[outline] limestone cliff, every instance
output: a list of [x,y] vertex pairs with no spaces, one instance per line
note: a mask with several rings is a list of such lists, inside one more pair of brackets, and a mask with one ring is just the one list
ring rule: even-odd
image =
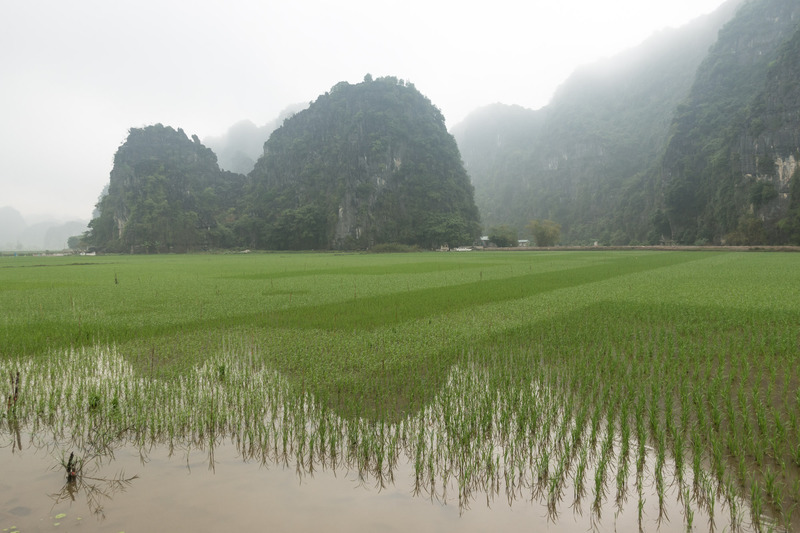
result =
[[718,40],[699,69],[691,94],[677,111],[671,140],[665,151],[660,186],[673,237],[678,243],[723,242],[731,244],[786,243],[789,237],[781,228],[781,220],[787,216],[790,200],[790,181],[796,170],[800,143],[800,4],[792,0],[760,0],[744,4],[735,18],[720,32]]
[[453,129],[476,191],[476,199],[483,218],[489,225],[509,224],[521,230],[532,219],[553,219],[562,225],[562,242],[578,244],[594,243],[622,244],[659,239],[650,222],[658,201],[654,189],[654,177],[648,173],[661,156],[670,134],[670,126],[676,107],[689,95],[696,72],[723,25],[733,17],[740,1],[731,0],[711,15],[700,18],[681,28],[662,31],[636,47],[617,56],[579,69],[559,89],[548,106],[535,111],[509,106],[492,106],[475,113]]
[[250,177],[252,188],[250,208],[255,217],[264,221],[263,230],[257,237],[262,247],[284,249],[367,248],[375,244],[393,242],[430,247],[471,243],[478,232],[478,216],[471,187],[454,138],[447,132],[441,112],[412,85],[395,78],[368,78],[359,84],[339,83],[309,106],[289,119],[271,135]]
[[220,220],[226,210],[241,193],[244,177],[220,171],[213,152],[201,144],[196,135],[190,140],[182,130],[157,124],[143,128],[132,128],[126,140],[115,154],[107,193],[98,204],[99,215],[90,222],[89,242],[99,250],[123,252],[178,252],[231,245],[226,231],[222,231]]

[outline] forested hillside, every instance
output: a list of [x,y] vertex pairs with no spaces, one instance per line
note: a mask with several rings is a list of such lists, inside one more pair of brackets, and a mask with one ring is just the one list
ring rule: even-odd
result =
[[442,245],[470,244],[479,232],[479,219],[471,185],[462,164],[456,142],[446,130],[442,113],[412,85],[390,77],[373,80],[367,76],[364,82],[352,85],[342,81],[306,109],[288,120],[270,138],[250,177],[253,187],[248,200],[248,211],[255,220],[266,223],[262,232],[253,231],[252,241],[255,246],[270,248],[366,248],[378,243],[394,242],[430,248]]
[[[678,30],[666,30],[621,55],[578,70],[564,83],[548,106],[538,111],[510,108],[497,115],[498,105],[473,115],[453,130],[476,190],[476,200],[487,224],[508,224],[521,230],[532,219],[551,219],[561,223],[563,241],[577,243],[600,241],[620,245],[632,239],[643,240],[647,237],[647,215],[654,203],[653,190],[643,183],[643,178],[661,152],[667,139],[674,109],[689,93],[695,73],[725,20],[732,15],[733,5]],[[495,138],[489,164],[475,144],[474,136],[492,122]]]
[[218,167],[214,153],[202,145],[196,135],[190,140],[183,131],[158,124],[140,129],[132,128],[125,143],[116,152],[110,178],[108,193],[98,202],[99,215],[90,222],[90,230],[86,238],[87,243],[103,251],[139,253],[176,252],[236,245],[230,223],[235,221],[235,212],[244,190],[245,180],[244,176],[222,171]]
[[183,131],[160,125],[131,130],[127,139],[115,155],[108,192],[98,204],[99,215],[91,223],[85,241],[99,250],[142,253],[240,247],[268,249],[365,249],[381,243],[397,243],[428,248],[472,243],[481,228],[472,189],[453,137],[447,132],[441,112],[412,85],[390,77],[375,79],[368,76],[360,84],[339,83],[272,133],[249,177],[220,170],[215,154],[194,137],[190,140]]
[[785,218],[791,198],[790,181],[796,170],[800,140],[800,58],[797,45],[800,31],[800,3],[792,0],[761,0],[744,4],[734,20],[723,28],[716,43],[699,69],[690,96],[676,111],[672,135],[664,156],[661,189],[664,195],[663,204],[674,239],[687,243],[725,240],[734,244],[745,244],[798,242]]
[[552,219],[562,225],[562,242],[619,244],[673,242],[686,243],[740,243],[797,241],[797,203],[792,203],[790,191],[798,151],[798,89],[796,35],[800,21],[796,0],[731,0],[714,13],[677,30],[664,31],[624,54],[576,72],[561,88],[547,107],[536,111],[509,106],[492,106],[477,112],[453,129],[476,191],[476,200],[487,225],[507,224],[521,231],[531,219]]
[[390,77],[338,84],[272,132],[254,163],[255,152],[267,129],[243,122],[215,142],[225,153],[227,166],[251,170],[247,176],[221,170],[214,152],[179,130],[159,125],[133,130],[116,155],[107,194],[102,198],[85,240],[101,251],[158,252],[221,248],[300,249],[365,249],[387,242],[430,248],[472,243],[482,229],[512,243],[537,227],[559,228],[562,244],[800,244],[800,4],[795,0],[729,0],[715,12],[678,29],[665,30],[620,55],[577,70],[559,89],[549,105],[537,111],[500,103],[477,110],[448,134],[441,112],[410,83]]

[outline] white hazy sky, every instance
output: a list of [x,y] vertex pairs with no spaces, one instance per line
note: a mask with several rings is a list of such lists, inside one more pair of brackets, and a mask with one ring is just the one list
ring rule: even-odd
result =
[[474,109],[495,102],[541,108],[576,67],[633,47],[660,29],[679,26],[718,7],[724,0],[504,0],[463,2],[428,0],[367,1],[275,0],[1,0],[0,15],[0,206],[11,205],[29,219],[45,216],[88,219],[111,170],[114,152],[125,140],[128,129],[160,122],[202,137],[221,134],[238,120],[249,119],[260,125],[272,119],[289,104],[311,101],[340,81],[360,82],[366,73],[410,80],[443,111],[450,128]]

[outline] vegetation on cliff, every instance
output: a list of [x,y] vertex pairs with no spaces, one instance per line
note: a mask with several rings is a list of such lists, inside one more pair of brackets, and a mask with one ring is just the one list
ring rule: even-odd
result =
[[800,30],[800,4],[786,0],[761,0],[744,4],[734,19],[721,30],[719,38],[698,70],[690,96],[676,110],[671,139],[665,150],[661,187],[664,193],[663,205],[674,239],[683,243],[726,241],[731,244],[781,244],[792,240],[785,221],[789,204],[790,182],[800,152],[800,118],[798,114],[800,63],[797,47]]
[[98,215],[90,223],[90,230],[86,239],[90,245],[105,251],[140,253],[181,252],[212,247],[227,247],[235,244],[228,223],[229,211],[234,210],[241,196],[245,182],[244,177],[219,170],[214,152],[202,145],[196,135],[190,140],[182,130],[157,124],[140,129],[132,127],[126,141],[115,154],[108,192],[98,203]]
[[263,154],[248,177],[220,170],[215,154],[194,137],[190,140],[183,131],[159,125],[133,130],[115,156],[108,193],[98,202],[99,215],[91,222],[87,242],[101,250],[131,252],[178,252],[201,249],[241,247],[269,249],[365,249],[381,243],[393,243],[430,248],[446,245],[470,244],[479,233],[479,219],[472,188],[453,137],[446,130],[441,112],[411,84],[390,77],[373,80],[369,75],[360,84],[339,83],[304,110],[285,120],[264,145]]
[[496,105],[477,112],[453,130],[476,189],[476,201],[487,224],[523,228],[530,219],[548,218],[562,225],[563,242],[617,244],[674,242],[684,244],[771,244],[800,243],[800,220],[792,180],[800,159],[800,75],[799,58],[800,6],[789,0],[731,0],[714,13],[683,28],[660,33],[637,48],[575,73],[558,92],[549,106],[537,111]]
[[674,110],[690,92],[694,75],[722,25],[732,16],[735,5],[728,3],[718,12],[676,30],[665,30],[623,54],[580,69],[564,83],[547,107],[534,111],[515,106],[494,105],[476,112],[452,129],[476,190],[476,198],[482,217],[488,225],[507,224],[522,229],[531,219],[550,219],[561,225],[563,242],[575,244],[603,243],[618,244],[646,240],[651,227],[650,217],[657,203],[657,192],[648,171],[657,160],[669,138],[670,124]]
[[456,142],[446,129],[441,112],[411,84],[389,77],[373,80],[368,76],[359,84],[339,83],[305,110],[285,122],[270,138],[251,175],[252,189],[248,199],[248,211],[258,223],[251,236],[254,246],[275,249],[367,248],[375,244],[393,242],[430,248],[446,245],[470,244],[479,232],[479,219],[470,182],[462,163]]

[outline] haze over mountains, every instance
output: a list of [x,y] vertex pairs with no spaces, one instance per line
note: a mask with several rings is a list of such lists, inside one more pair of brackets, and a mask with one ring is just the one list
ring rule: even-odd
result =
[[521,229],[529,219],[548,218],[562,224],[562,241],[575,244],[655,244],[667,242],[686,244],[800,244],[800,51],[800,4],[795,0],[731,0],[714,13],[677,30],[659,33],[637,48],[601,64],[578,70],[561,88],[548,106],[536,111],[497,104],[477,111],[453,129],[476,191],[476,200],[486,225],[507,224]]
[[[525,239],[524,227],[533,219],[550,219],[562,225],[562,244],[641,244],[773,244],[800,243],[800,46],[800,7],[795,0],[729,0],[715,12],[678,29],[662,31],[636,47],[608,60],[578,69],[559,89],[548,106],[535,110],[500,103],[479,109],[451,129],[472,185],[484,232],[497,225],[511,226]],[[305,106],[299,106],[262,127],[245,120],[233,126],[225,136],[203,139],[218,168],[240,176],[252,173],[272,131]],[[284,147],[305,145],[309,149],[304,165],[318,165],[318,175],[341,176],[335,158],[319,158],[319,154],[347,150],[334,135],[322,135],[320,144],[308,145],[309,133],[326,129],[324,116],[305,114],[306,132],[282,141]],[[275,236],[305,231],[296,224],[310,213],[295,212]],[[249,241],[268,248],[276,244],[262,232]],[[334,245],[336,230],[328,225],[323,242]],[[331,190],[324,180],[315,181],[316,192]],[[296,238],[291,248],[310,242],[304,237]],[[303,207],[279,204],[284,211]],[[306,185],[305,199],[313,196]],[[259,217],[275,216],[262,210]],[[243,212],[230,216],[241,221]]]
[[220,136],[213,136],[202,139],[204,145],[212,149],[217,156],[219,165],[222,169],[241,174],[248,174],[254,167],[257,160],[262,154],[264,144],[272,132],[276,129],[288,118],[307,107],[307,104],[296,104],[286,108],[277,118],[265,124],[258,126],[249,120],[243,120],[231,126],[226,133]]
[[66,248],[69,237],[79,235],[87,230],[88,221],[84,220],[64,221],[52,220],[28,221],[14,208],[4,205],[0,210],[0,250],[13,251],[45,250],[58,251]]
[[562,225],[562,242],[573,244],[657,244],[667,242],[686,244],[800,244],[800,178],[796,174],[800,157],[798,34],[800,14],[797,2],[790,0],[729,0],[716,11],[681,28],[662,31],[636,47],[608,60],[578,69],[561,87],[548,106],[536,111],[502,103],[479,109],[451,129],[475,189],[475,198],[486,232],[491,226],[510,225],[525,239],[524,227],[533,219],[551,219]]
[[[586,238],[602,239],[600,227],[605,226],[604,217],[614,217],[626,195],[622,192],[628,178],[648,169],[663,148],[676,107],[688,96],[696,72],[721,27],[732,17],[738,2],[732,0],[713,14],[696,20],[682,28],[660,32],[635,48],[600,63],[578,69],[560,88],[549,105],[537,111],[499,104],[477,110],[452,129],[474,184],[484,222],[490,225],[507,224],[522,228],[533,213],[564,222],[565,235],[586,233],[575,226],[576,220],[590,226]],[[633,225],[644,225],[647,221],[635,220]]]

